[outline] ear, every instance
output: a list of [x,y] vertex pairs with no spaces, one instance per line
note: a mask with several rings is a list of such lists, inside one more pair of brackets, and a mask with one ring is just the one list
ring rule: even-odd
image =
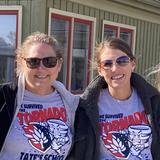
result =
[[101,76],[103,76],[102,72],[100,67],[98,67],[98,74]]
[[132,72],[134,72],[136,66],[136,62],[134,61],[131,62],[132,68]]
[[60,72],[62,67],[63,59],[61,58],[58,62],[57,66],[58,64],[57,70],[58,68],[58,72]]

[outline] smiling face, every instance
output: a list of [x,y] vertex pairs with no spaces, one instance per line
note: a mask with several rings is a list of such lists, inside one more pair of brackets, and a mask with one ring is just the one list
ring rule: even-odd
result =
[[98,71],[100,75],[104,77],[105,81],[107,82],[109,91],[112,92],[123,91],[125,94],[125,92],[129,92],[128,89],[129,91],[131,87],[130,84],[130,80],[131,74],[135,67],[135,62],[132,60],[130,60],[128,64],[121,66],[116,63],[116,59],[122,56],[127,56],[127,54],[122,51],[118,49],[112,49],[106,46],[105,46],[102,51],[100,55],[100,62],[107,60],[112,60],[113,62],[113,63],[112,67],[108,69],[104,69],[103,67],[99,66]]
[[[62,61],[58,60],[56,66],[51,68],[48,68],[43,65],[41,60],[41,63],[39,67],[32,69],[28,67],[25,60],[22,60],[23,70],[26,82],[26,89],[34,93],[42,95],[46,95],[52,92],[53,91],[52,84],[55,79],[56,81],[56,79],[61,68],[61,62]],[[37,44],[30,45],[28,48],[27,53],[24,58],[39,58],[41,59],[47,57],[56,57],[56,54],[54,50],[51,46],[44,43],[35,43]]]

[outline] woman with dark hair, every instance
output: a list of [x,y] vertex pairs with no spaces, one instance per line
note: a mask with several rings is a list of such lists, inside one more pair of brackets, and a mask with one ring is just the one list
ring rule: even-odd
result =
[[111,38],[99,44],[96,49],[96,58],[98,74],[99,74],[89,85],[86,89],[82,97],[77,111],[77,115],[75,125],[76,128],[74,153],[76,160],[108,160],[123,159],[134,160],[138,159],[147,160],[160,160],[160,151],[159,153],[160,145],[160,95],[158,91],[148,83],[140,76],[133,72],[136,66],[135,59],[129,46],[122,40],[115,38]]
[[0,85],[0,156],[0,160],[65,160],[70,151],[73,141],[75,111],[79,102],[79,97],[71,94],[70,92],[66,90],[62,83],[56,80],[59,72],[60,72],[63,60],[60,48],[56,39],[43,33],[36,32],[26,38],[21,47],[16,50],[16,70],[18,78],[18,84],[11,83]]

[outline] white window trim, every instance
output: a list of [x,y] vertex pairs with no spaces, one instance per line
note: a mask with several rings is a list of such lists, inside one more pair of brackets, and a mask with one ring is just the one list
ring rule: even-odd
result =
[[[73,18],[78,18],[84,20],[92,21],[93,22],[92,31],[91,30],[92,35],[93,39],[92,37],[91,47],[92,45],[91,52],[91,60],[93,63],[94,59],[94,51],[95,41],[96,25],[96,18],[94,17],[92,17],[84,15],[74,13],[66,11],[64,11],[52,8],[49,8],[49,17],[48,30],[48,34],[51,35],[50,30],[51,32],[51,15],[55,13],[56,14],[62,15],[63,16],[67,16]],[[90,77],[88,78],[92,79],[93,77],[93,72],[94,74],[93,68],[90,72]],[[69,85],[71,85],[71,79],[69,81]],[[92,65],[89,61],[88,64],[89,62],[92,68]],[[70,38],[73,38],[73,35],[71,35],[72,37]],[[71,59],[70,62],[72,62],[71,60],[73,59]],[[72,56],[69,57],[72,58]],[[71,78],[71,74],[70,77]],[[71,44],[72,46],[72,43]],[[70,65],[71,67],[71,64]]]
[[2,11],[9,10],[13,10],[18,11],[18,27],[17,25],[18,29],[18,32],[17,35],[18,33],[17,38],[18,38],[17,43],[17,47],[21,45],[21,41],[22,29],[22,6],[17,5],[9,6],[5,6],[1,5],[0,8],[0,10],[4,10]]
[[135,54],[135,47],[136,33],[136,26],[133,26],[120,23],[113,22],[105,20],[103,20],[102,33],[102,39],[103,41],[104,29],[104,25],[109,25],[118,27],[118,31],[120,27],[121,28],[124,28],[133,30],[132,45],[133,54]]
[[[96,18],[94,17],[92,17],[84,15],[74,13],[66,11],[64,11],[52,8],[49,8],[49,15],[51,15],[51,13],[54,13],[62,15],[71,17],[75,18],[79,18],[85,20],[89,20],[95,22],[96,22]],[[51,22],[51,17],[49,17],[50,22],[49,25]]]

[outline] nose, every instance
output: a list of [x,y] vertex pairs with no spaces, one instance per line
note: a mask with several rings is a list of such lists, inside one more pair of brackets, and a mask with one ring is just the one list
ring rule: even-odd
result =
[[41,59],[39,67],[38,68],[38,69],[42,69],[46,68],[43,63]]
[[111,69],[114,73],[115,70],[117,70],[118,66],[116,62],[115,61],[112,65]]

